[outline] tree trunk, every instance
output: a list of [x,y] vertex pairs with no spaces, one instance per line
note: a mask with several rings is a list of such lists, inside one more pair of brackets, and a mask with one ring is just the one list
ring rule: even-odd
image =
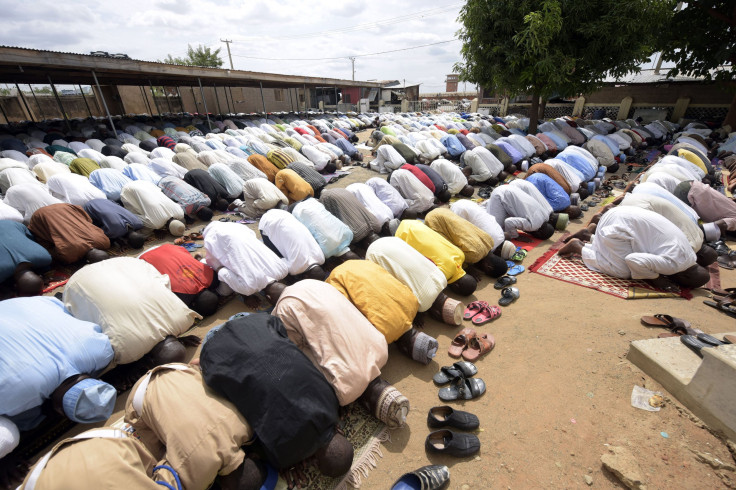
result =
[[544,114],[546,109],[547,101],[545,98],[542,98],[540,102],[538,118],[543,121],[545,118]]
[[736,127],[736,92],[733,98],[728,112],[723,122],[723,126],[727,124],[731,126],[733,132]]
[[532,97],[532,101],[529,116],[530,121],[528,130],[528,134],[536,134],[537,132],[538,119],[539,109],[539,102],[540,98],[539,94],[534,93]]

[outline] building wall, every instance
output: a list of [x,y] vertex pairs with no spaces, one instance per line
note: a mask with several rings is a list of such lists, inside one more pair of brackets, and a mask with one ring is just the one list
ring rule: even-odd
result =
[[585,96],[587,104],[616,104],[626,97],[632,97],[634,103],[645,102],[653,104],[672,105],[681,97],[690,98],[690,104],[730,104],[734,94],[728,92],[723,85],[712,83],[667,83],[661,84],[607,86],[595,92]]

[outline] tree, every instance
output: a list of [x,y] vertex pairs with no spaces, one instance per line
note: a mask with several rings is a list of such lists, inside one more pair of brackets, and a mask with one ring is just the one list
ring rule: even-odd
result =
[[540,98],[546,99],[554,95],[567,97],[589,92],[599,87],[607,75],[620,76],[639,69],[639,65],[647,61],[653,52],[659,25],[667,21],[674,8],[674,0],[467,0],[458,17],[463,26],[457,36],[464,42],[461,51],[464,61],[455,65],[455,71],[460,74],[460,79],[504,93],[510,97],[522,94],[532,94],[529,133],[536,132]]
[[[734,83],[736,76],[736,0],[697,0],[687,2],[686,6],[674,14],[668,27],[661,38],[661,56],[664,61],[674,62],[676,67],[668,71],[668,76],[675,76],[681,74],[698,77],[702,77],[706,80],[726,81],[732,90],[736,87]],[[736,128],[736,94],[735,94],[724,123]]]
[[166,59],[160,62],[172,64],[191,66],[209,67],[218,68],[222,66],[223,61],[219,56],[221,49],[220,47],[212,52],[210,48],[203,45],[199,45],[195,48],[188,44],[187,55],[185,58],[173,57],[169,54]]

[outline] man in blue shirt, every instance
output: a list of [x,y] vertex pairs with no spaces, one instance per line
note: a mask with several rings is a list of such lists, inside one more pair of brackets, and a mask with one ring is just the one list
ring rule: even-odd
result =
[[4,282],[12,277],[16,284],[18,296],[31,296],[40,294],[43,287],[43,280],[34,270],[44,269],[50,265],[51,257],[48,251],[34,240],[34,236],[23,224],[8,220],[0,220],[0,257],[0,282]]

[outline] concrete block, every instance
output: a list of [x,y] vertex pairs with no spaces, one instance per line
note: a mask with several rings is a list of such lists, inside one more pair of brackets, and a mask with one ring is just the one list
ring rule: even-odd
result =
[[[642,340],[632,342],[626,358],[658,382],[670,393],[712,429],[723,432],[729,439],[736,440],[736,365],[736,345],[726,345],[702,350],[703,360],[682,343],[678,337]],[[728,333],[712,335],[720,339]]]

